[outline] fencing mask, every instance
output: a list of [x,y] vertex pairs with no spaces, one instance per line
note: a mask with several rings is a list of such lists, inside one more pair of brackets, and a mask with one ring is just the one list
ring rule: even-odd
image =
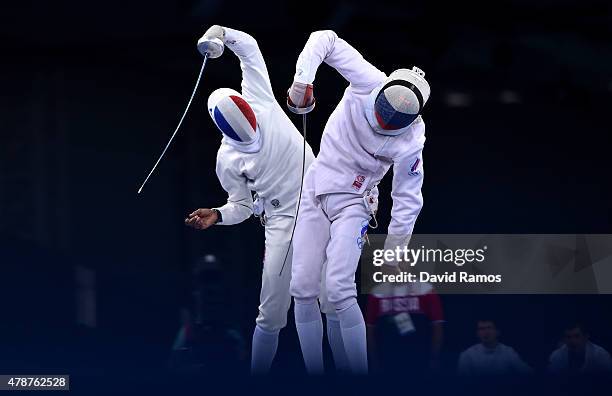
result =
[[240,151],[247,152],[257,152],[260,148],[260,134],[257,124],[256,116],[253,110],[241,94],[234,90],[227,88],[221,88],[212,92],[208,99],[208,110],[212,120],[225,137],[224,141]]
[[410,69],[397,69],[385,80],[380,89],[372,92],[370,99],[371,105],[367,115],[368,120],[375,131],[381,134],[393,136],[401,134],[420,114],[430,95],[430,85],[424,78],[425,73],[417,67]]

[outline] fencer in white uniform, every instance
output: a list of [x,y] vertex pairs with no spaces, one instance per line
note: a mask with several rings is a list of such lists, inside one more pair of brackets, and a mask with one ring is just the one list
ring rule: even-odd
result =
[[[338,71],[349,83],[342,98],[328,120],[323,133],[320,152],[307,172],[294,239],[292,279],[290,289],[295,301],[295,320],[305,363],[310,374],[323,372],[322,343],[322,321],[316,299],[320,292],[321,279],[324,275],[324,291],[339,320],[338,343],[342,346],[352,374],[367,374],[366,330],[362,314],[357,303],[355,277],[364,237],[371,217],[371,210],[365,199],[393,165],[392,197],[393,204],[388,234],[407,243],[423,203],[421,191],[423,180],[423,166],[422,153],[425,141],[425,126],[420,113],[430,95],[430,87],[419,68],[396,70],[388,76],[365,60],[361,54],[332,31],[321,31],[312,33],[298,59],[293,83],[288,94],[288,106],[292,110],[311,108],[314,102],[312,85],[318,67],[324,62]],[[321,271],[326,261],[327,265],[325,273]]]
[[[221,144],[217,154],[216,173],[223,188],[228,194],[227,203],[215,209],[197,209],[185,220],[186,224],[198,229],[205,229],[214,224],[229,225],[240,223],[255,214],[261,217],[265,227],[265,250],[259,311],[253,336],[251,370],[256,374],[268,372],[276,352],[279,332],[286,324],[287,314],[291,301],[289,286],[291,271],[291,250],[281,273],[289,246],[302,179],[304,148],[303,138],[275,99],[264,59],[254,38],[246,33],[225,27],[212,26],[199,41],[199,47],[210,45],[213,52],[216,43],[229,48],[239,58],[242,71],[242,93],[226,88],[215,90],[208,99],[208,110],[215,124],[222,133]],[[304,165],[307,169],[314,159],[312,149],[306,144]],[[252,191],[256,193],[257,200],[253,200]]]

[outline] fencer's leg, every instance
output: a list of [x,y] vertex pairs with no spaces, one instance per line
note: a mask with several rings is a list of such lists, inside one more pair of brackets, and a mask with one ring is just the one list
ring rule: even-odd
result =
[[291,301],[289,290],[291,263],[291,255],[285,264],[285,269],[281,274],[280,271],[287,249],[293,224],[293,218],[286,216],[273,216],[266,222],[266,246],[262,278],[262,285],[260,295],[259,315],[256,320],[256,325],[253,335],[251,361],[251,374],[264,374],[268,373],[277,350],[279,332],[286,324],[288,311]]
[[269,332],[256,325],[253,334],[252,343],[251,366],[251,374],[256,375],[267,374],[269,371],[277,350],[278,344],[279,330]]
[[328,342],[332,351],[332,353],[335,365],[337,371],[344,373],[350,372],[350,368],[344,345],[339,319],[336,313],[326,313],[327,334]]
[[308,299],[294,298],[295,321],[304,361],[308,374],[313,375],[319,375],[324,373],[324,368],[322,347],[323,327],[320,311],[316,298]]
[[326,260],[322,272],[322,285],[319,299],[321,311],[325,314],[326,318],[327,332],[327,338],[333,357],[336,371],[346,373],[350,372],[350,370],[343,343],[339,320],[334,307],[329,301],[327,295],[327,290],[325,286],[326,280],[327,261]]
[[348,307],[337,311],[340,324],[340,329],[342,334],[342,338],[345,348],[346,354],[352,373],[357,374],[367,374],[368,370],[367,347],[367,339],[365,323],[363,316],[355,298],[353,298],[352,304]]
[[308,174],[304,182],[304,189],[293,242],[293,250],[292,273],[290,290],[295,302],[294,309],[296,326],[306,368],[309,374],[323,374],[323,360],[322,345],[323,331],[321,315],[317,300],[320,293],[322,268],[325,261],[326,247],[329,241],[329,231],[330,223],[320,206],[312,188],[312,180]]
[[356,300],[357,292],[355,282],[355,275],[361,253],[363,231],[366,230],[369,215],[360,196],[353,196],[342,194],[333,194],[327,201],[326,210],[332,221],[330,232],[330,242],[327,249],[327,255],[328,259],[326,275],[326,286],[329,302],[335,306],[339,321],[342,338],[348,362],[352,373],[357,374],[366,374],[368,370],[367,355],[366,330],[363,316]]

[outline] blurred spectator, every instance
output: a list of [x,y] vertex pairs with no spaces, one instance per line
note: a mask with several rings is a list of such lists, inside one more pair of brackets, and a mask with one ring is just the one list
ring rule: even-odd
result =
[[427,368],[437,369],[440,364],[440,354],[443,338],[443,325],[444,319],[441,301],[431,285],[426,283],[401,285],[381,284],[376,287],[368,297],[366,316],[369,355],[372,371],[383,370],[387,372],[391,371],[408,372],[424,372]]
[[490,319],[482,319],[477,321],[477,335],[481,343],[472,346],[461,353],[458,365],[458,371],[460,375],[467,376],[503,376],[529,373],[533,370],[525,363],[524,363],[516,351],[512,348],[499,342],[499,332],[495,322]]
[[551,354],[548,368],[549,372],[557,374],[566,373],[595,373],[608,372],[612,371],[612,361],[609,353],[603,348],[593,343],[589,339],[589,335],[583,325],[574,323],[565,329],[563,345]]
[[242,366],[246,369],[246,359],[247,355],[246,342],[238,330],[233,328],[228,314],[227,293],[230,284],[217,257],[209,254],[202,257],[196,262],[192,273],[193,279],[192,293],[193,299],[193,309],[183,308],[181,312],[182,325],[175,339],[170,358],[169,367],[173,370],[186,373],[202,371],[219,371]]

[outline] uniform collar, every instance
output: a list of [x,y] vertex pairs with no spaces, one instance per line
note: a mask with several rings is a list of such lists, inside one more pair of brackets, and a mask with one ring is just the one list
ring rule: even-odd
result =
[[260,130],[258,124],[255,133],[255,138],[253,141],[246,143],[237,141],[224,135],[223,136],[222,142],[232,147],[238,151],[244,153],[255,153],[260,151],[262,144],[262,139]]

